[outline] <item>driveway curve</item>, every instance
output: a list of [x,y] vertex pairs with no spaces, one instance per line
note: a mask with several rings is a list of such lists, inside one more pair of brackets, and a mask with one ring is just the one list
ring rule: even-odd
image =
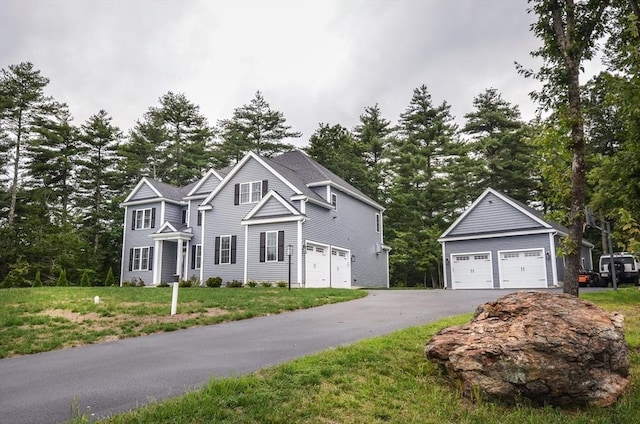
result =
[[76,402],[80,413],[99,419],[114,413],[130,410],[146,403],[178,395],[206,384],[210,378],[245,374],[333,347],[392,332],[399,329],[423,324],[445,317],[474,311],[477,306],[512,291],[498,290],[372,290],[366,297],[353,301],[275,315],[195,328],[0,360],[0,423],[62,423],[70,419],[72,405]]

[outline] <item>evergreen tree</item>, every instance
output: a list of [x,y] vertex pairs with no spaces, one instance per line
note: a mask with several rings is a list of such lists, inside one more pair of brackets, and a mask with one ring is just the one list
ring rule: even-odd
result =
[[393,249],[390,258],[392,281],[400,281],[407,284],[425,283],[429,275],[436,276],[440,265],[439,247],[434,242],[458,210],[456,196],[451,190],[452,182],[459,177],[451,173],[457,171],[453,165],[465,154],[464,146],[456,138],[455,134],[457,129],[450,114],[450,107],[446,102],[434,107],[428,88],[424,85],[414,90],[408,109],[401,116],[398,137],[393,140],[389,148],[389,170],[392,180],[388,195],[390,200],[387,211],[386,232],[388,242]]
[[222,139],[220,165],[227,165],[231,163],[236,163],[249,151],[269,157],[285,151],[291,150],[293,146],[284,142],[285,139],[300,137],[302,133],[291,131],[291,126],[286,125],[286,120],[282,112],[272,110],[260,91],[257,91],[254,98],[248,104],[235,109],[232,118],[218,121],[219,132]]
[[536,185],[534,161],[534,149],[528,138],[528,132],[520,118],[520,113],[517,107],[504,100],[495,88],[489,88],[474,98],[473,103],[475,110],[465,115],[467,121],[462,131],[472,137],[473,142],[470,147],[479,161],[477,169],[477,191],[482,191],[489,186],[523,202],[532,201]]
[[112,118],[103,110],[90,117],[81,127],[80,145],[78,149],[77,169],[78,185],[76,203],[83,218],[80,227],[92,245],[93,259],[99,261],[98,255],[104,233],[114,228],[120,228],[122,222],[117,205],[114,201],[117,195],[121,194],[122,187],[118,179],[119,174],[116,166],[118,159],[118,145],[122,136],[118,127],[112,124]]
[[113,272],[113,268],[111,267],[109,267],[104,283],[104,286],[109,287],[114,286],[116,282]]
[[199,112],[199,107],[188,100],[184,94],[169,92],[160,98],[160,107],[150,107],[142,122],[138,121],[135,127],[130,133],[129,142],[122,147],[121,152],[125,159],[125,172],[136,182],[142,176],[148,176],[176,186],[184,186],[199,178],[213,163],[212,129],[208,125],[206,118]]
[[367,172],[362,147],[353,136],[348,129],[338,124],[331,126],[328,124],[320,123],[319,127],[310,138],[309,146],[304,150],[315,160],[358,189],[367,185]]
[[61,287],[65,287],[69,286],[69,283],[67,278],[65,269],[61,269],[60,272],[58,279],[56,283],[56,286]]
[[48,79],[40,75],[40,71],[34,69],[33,64],[26,62],[11,66],[0,71],[0,132],[2,136],[3,146],[2,150],[10,152],[8,161],[11,169],[10,194],[9,209],[7,219],[10,226],[15,221],[17,200],[26,161],[23,155],[29,141],[33,136],[33,126],[38,119],[47,114],[47,110],[50,106],[50,98],[45,96],[44,89],[49,83]]
[[66,105],[56,105],[50,116],[39,119],[34,130],[35,134],[30,143],[29,158],[29,176],[31,180],[30,189],[35,191],[43,206],[48,213],[50,221],[64,226],[67,222],[71,206],[71,198],[75,188],[73,179],[74,163],[77,152],[77,129],[70,124],[72,119]]
[[390,142],[390,136],[392,132],[392,128],[389,121],[383,118],[378,104],[371,107],[366,107],[364,113],[360,115],[360,123],[354,128],[354,134],[356,138],[362,146],[363,155],[367,168],[367,177],[361,186],[361,190],[370,197],[380,203],[384,203],[385,178],[384,171],[384,160],[386,151]]

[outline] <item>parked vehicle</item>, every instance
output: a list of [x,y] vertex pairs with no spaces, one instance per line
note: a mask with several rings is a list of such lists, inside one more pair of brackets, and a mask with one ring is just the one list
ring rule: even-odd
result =
[[601,286],[606,287],[607,285],[600,277],[599,273],[594,271],[588,271],[581,267],[579,271],[579,287],[599,287]]
[[633,283],[637,285],[639,281],[640,271],[640,264],[637,258],[633,254],[626,252],[613,253],[613,263],[611,260],[611,255],[601,255],[599,262],[599,271],[601,280],[607,284],[607,285],[612,282],[612,273],[615,273],[617,283]]

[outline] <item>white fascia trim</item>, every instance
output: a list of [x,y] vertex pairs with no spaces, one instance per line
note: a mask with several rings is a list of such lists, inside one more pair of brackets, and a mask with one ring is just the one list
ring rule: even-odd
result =
[[243,284],[247,285],[248,281],[248,226],[245,226],[244,239],[245,240],[244,247],[244,265]]
[[155,240],[190,240],[193,236],[193,234],[184,232],[175,231],[170,233],[152,234],[148,236]]
[[[213,176],[219,180],[220,182],[223,178],[213,169],[210,169],[199,181],[190,191],[187,195],[187,196],[191,196],[199,190],[202,185],[209,179],[209,177]],[[206,197],[206,195],[203,196]]]
[[140,200],[133,201],[120,203],[120,207],[130,206],[134,206],[152,203],[163,202],[169,203],[177,205],[184,206],[188,203],[184,201],[177,201],[172,199],[168,199],[163,197],[158,197],[160,198],[155,198]]
[[288,222],[293,222],[297,221],[304,222],[307,218],[301,215],[297,215],[295,216],[287,216],[274,218],[270,217],[261,218],[257,218],[246,220],[241,221],[241,225],[248,226],[250,225],[269,224]]
[[441,242],[442,248],[442,254],[443,274],[443,288],[447,289],[448,285],[447,267],[446,252],[446,242]]
[[207,198],[207,194],[198,194],[200,195],[186,196],[182,199],[185,201],[195,200]]
[[553,227],[545,221],[527,211],[517,204],[506,198],[500,193],[491,188],[487,188],[452,224],[445,231],[438,240],[446,238],[449,233],[489,194],[493,194],[510,205],[542,225],[548,229],[552,229]]
[[303,221],[298,221],[297,228],[297,259],[296,257],[297,263],[296,275],[297,274],[296,280],[299,287],[302,287],[302,263],[303,259],[302,256],[303,252],[302,251],[303,247],[302,238],[302,225]]
[[355,192],[332,181],[328,180],[329,181],[324,181],[312,183],[307,184],[307,187],[312,188],[312,187],[327,186],[328,195],[328,201],[330,204],[330,187],[335,188],[347,194],[352,197],[357,199],[381,211],[385,211],[386,209],[371,199],[361,194]]
[[249,152],[244,156],[242,160],[235,165],[231,171],[214,190],[211,194],[209,194],[203,202],[203,204],[207,204],[211,202],[216,195],[226,186],[246,163],[250,159],[254,159],[264,167],[276,177],[290,188],[297,194],[302,194],[300,190],[281,175],[265,162],[257,155],[253,152]]
[[326,209],[333,210],[333,206],[329,203],[324,202],[313,199],[305,195],[295,195],[291,197],[292,202],[293,201],[298,201],[298,200],[315,204],[322,207]]
[[206,211],[213,210],[213,206],[209,204],[207,205],[202,205],[198,206],[198,210],[201,211]]
[[295,215],[299,215],[301,213],[299,211],[283,198],[283,197],[273,190],[270,190],[252,209],[242,220],[250,220],[272,197],[288,210],[291,214]]
[[556,232],[555,230],[549,229],[539,229],[537,230],[533,230],[525,231],[527,230],[501,233],[494,233],[480,234],[459,236],[449,237],[441,237],[436,240],[439,242],[445,242],[467,240],[482,239],[497,238],[513,236],[531,235],[540,234],[547,234]]
[[162,197],[162,195],[151,183],[146,177],[143,177],[125,199],[123,202],[123,204],[127,203],[144,184],[148,185],[151,189],[158,197]]
[[200,241],[201,247],[201,260],[200,273],[199,271],[200,276],[200,280],[201,284],[204,284],[204,274],[205,260],[204,262],[205,254],[205,230],[206,218],[206,214],[203,210],[202,214],[201,229],[201,237]]
[[177,232],[178,230],[168,221],[163,224],[160,227],[154,234],[160,234],[167,228],[168,228],[172,231],[170,232]]

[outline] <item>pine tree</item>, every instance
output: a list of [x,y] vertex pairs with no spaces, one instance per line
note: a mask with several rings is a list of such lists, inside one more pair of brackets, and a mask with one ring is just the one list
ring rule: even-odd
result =
[[470,146],[479,162],[476,184],[480,192],[489,186],[523,202],[532,201],[536,183],[534,161],[534,149],[528,138],[528,134],[524,124],[521,120],[519,109],[503,99],[496,89],[490,88],[476,96],[473,101],[474,111],[465,115],[467,121],[462,131],[472,137],[473,142]]
[[36,120],[47,114],[47,110],[50,105],[50,98],[45,96],[44,89],[49,83],[48,79],[40,75],[40,71],[34,69],[33,64],[26,62],[11,66],[0,71],[0,133],[5,143],[2,149],[10,152],[8,161],[11,168],[10,195],[10,201],[7,219],[10,226],[15,220],[18,191],[22,182],[24,167],[27,162],[23,156],[28,142],[34,135],[32,129]]
[[286,120],[282,112],[272,110],[260,91],[257,91],[254,98],[248,104],[235,109],[231,119],[218,121],[219,132],[222,139],[221,150],[221,165],[236,163],[249,151],[269,157],[285,151],[291,150],[293,146],[284,142],[285,139],[300,137],[302,133],[291,131],[291,126],[286,125]]
[[465,148],[456,138],[456,127],[453,123],[449,105],[445,102],[438,106],[434,106],[428,88],[424,85],[414,90],[408,109],[401,115],[398,137],[392,140],[389,149],[388,171],[392,179],[388,194],[390,201],[386,215],[386,227],[387,241],[393,249],[390,258],[392,281],[408,284],[424,284],[429,275],[434,276],[438,274],[440,254],[433,237],[443,231],[446,225],[457,212],[458,202],[451,188],[452,182],[459,178],[451,173],[458,170],[455,166],[459,158],[466,156]]
[[111,267],[109,267],[108,272],[107,274],[104,282],[104,286],[109,287],[114,286],[116,282],[115,279],[113,272],[113,268]]
[[69,286],[69,282],[68,282],[65,269],[61,269],[60,272],[56,285],[56,286],[61,287],[65,287]]
[[81,128],[80,145],[78,149],[77,169],[78,185],[76,203],[83,218],[80,226],[93,246],[93,255],[96,259],[100,247],[101,235],[113,227],[120,227],[121,221],[116,220],[120,217],[113,212],[116,207],[114,200],[117,195],[121,194],[122,187],[118,179],[118,174],[116,165],[118,160],[118,144],[121,137],[121,133],[118,127],[112,124],[112,118],[102,109],[101,111],[90,117]]

